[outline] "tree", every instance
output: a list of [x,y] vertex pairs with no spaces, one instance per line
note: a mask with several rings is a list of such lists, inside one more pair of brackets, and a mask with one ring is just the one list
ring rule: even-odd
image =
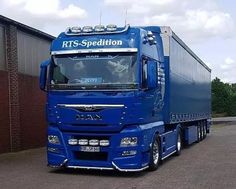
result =
[[226,85],[222,82],[221,82],[219,78],[215,78],[212,82],[212,111],[216,113],[226,113],[228,108],[229,108],[230,92],[230,91]]
[[236,84],[230,84],[222,82],[219,78],[216,77],[212,82],[212,109],[213,113],[220,114],[224,114],[228,116],[235,116],[236,114]]

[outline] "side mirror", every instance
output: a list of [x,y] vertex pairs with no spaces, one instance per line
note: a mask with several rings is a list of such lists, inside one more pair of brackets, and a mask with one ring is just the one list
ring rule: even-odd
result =
[[147,86],[149,90],[152,89],[156,88],[157,86],[157,62],[152,60],[149,60],[147,63]]
[[50,60],[48,60],[43,62],[42,62],[40,66],[40,76],[39,83],[40,81],[39,85],[40,83],[40,89],[44,91],[46,90],[45,87],[46,89],[47,75],[47,68],[50,63]]

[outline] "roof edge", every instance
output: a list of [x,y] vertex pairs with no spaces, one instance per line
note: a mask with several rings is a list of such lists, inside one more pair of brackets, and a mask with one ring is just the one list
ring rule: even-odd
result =
[[33,33],[38,36],[51,40],[54,40],[55,38],[55,36],[53,36],[44,32],[29,26],[21,23],[12,19],[9,18],[2,15],[0,15],[0,22],[13,25],[20,29],[20,30],[27,31]]

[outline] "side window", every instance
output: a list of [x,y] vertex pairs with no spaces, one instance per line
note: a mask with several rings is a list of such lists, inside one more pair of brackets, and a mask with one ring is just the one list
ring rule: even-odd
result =
[[143,58],[142,63],[142,88],[145,89],[147,88],[147,75],[148,77],[147,73],[148,75],[147,70],[147,58]]

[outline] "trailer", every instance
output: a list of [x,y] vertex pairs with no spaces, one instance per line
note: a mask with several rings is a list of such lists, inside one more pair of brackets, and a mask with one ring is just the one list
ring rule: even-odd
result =
[[46,111],[48,123],[48,137],[47,148],[48,166],[56,167],[110,170],[129,171],[156,170],[161,161],[173,154],[180,155],[182,147],[203,140],[210,131],[211,119],[211,70],[169,27],[163,26],[129,27],[131,26],[119,27],[112,25],[105,26],[99,25],[98,26],[72,27],[63,32],[51,43],[51,58],[41,64],[40,88],[47,92],[47,100]]

